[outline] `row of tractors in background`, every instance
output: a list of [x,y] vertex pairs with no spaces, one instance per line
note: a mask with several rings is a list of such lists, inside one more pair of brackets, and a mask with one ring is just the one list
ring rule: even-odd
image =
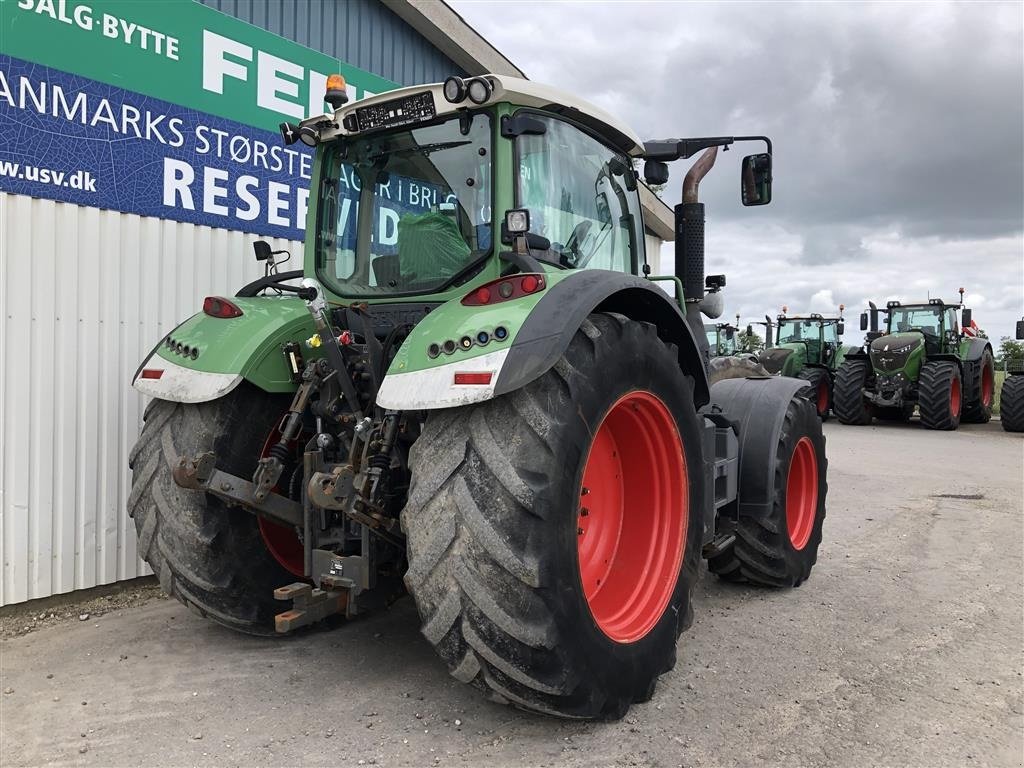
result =
[[[704,325],[711,356],[711,380],[771,375],[805,379],[814,392],[819,416],[824,420],[834,415],[842,424],[867,425],[874,420],[908,422],[917,410],[922,426],[929,429],[954,430],[962,423],[986,423],[991,419],[995,395],[995,360],[990,340],[979,331],[969,308],[963,306],[963,288],[958,304],[932,298],[920,303],[887,302],[883,309],[873,303],[860,317],[860,330],[866,333],[862,344],[843,344],[845,325],[842,304],[837,315],[789,315],[786,306],[774,321],[768,316],[741,331],[739,314],[735,324],[723,323]],[[1009,360],[1000,398],[1000,419],[1004,431],[1024,432],[1024,364]],[[763,327],[765,338],[763,349],[758,342],[754,325]],[[1024,339],[1024,319],[1017,323],[1016,339]]]

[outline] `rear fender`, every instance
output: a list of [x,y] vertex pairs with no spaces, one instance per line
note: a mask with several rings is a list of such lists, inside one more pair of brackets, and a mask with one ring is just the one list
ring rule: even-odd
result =
[[725,418],[737,425],[739,444],[739,474],[736,513],[741,516],[763,518],[770,514],[774,503],[776,454],[788,404],[801,389],[807,388],[807,382],[801,379],[773,376],[763,378],[727,379],[716,382],[710,389],[711,409],[720,409]]
[[[295,298],[253,297],[231,299],[244,313],[239,317],[227,319],[212,317],[200,312],[178,326],[161,340],[137,370],[132,383],[137,390],[154,398],[187,403],[205,402],[224,396],[245,380],[270,393],[290,393],[296,389],[282,350],[283,345],[290,341],[302,342],[314,333],[312,319],[303,302]],[[321,356],[318,351],[302,346],[303,354],[306,360]],[[179,346],[197,351],[197,358],[178,351]]]
[[[661,340],[677,345],[680,368],[694,379],[694,400],[697,408],[709,401],[707,376],[696,341],[681,311],[665,292],[644,278],[605,270],[576,271],[546,274],[547,286],[543,291],[518,299],[485,306],[466,307],[455,299],[438,308],[414,328],[393,361],[378,393],[377,405],[397,410],[418,410],[450,407],[485,401],[522,388],[544,374],[559,360],[587,316],[594,312],[614,312],[656,325]],[[442,344],[450,339],[458,346],[453,352],[428,359],[425,355],[431,344]],[[487,384],[455,385],[455,374],[481,374]],[[508,332],[506,341],[497,341],[493,334],[499,326]],[[481,345],[474,341],[480,332],[490,333],[490,341]],[[462,350],[460,341],[470,339],[469,347]]]

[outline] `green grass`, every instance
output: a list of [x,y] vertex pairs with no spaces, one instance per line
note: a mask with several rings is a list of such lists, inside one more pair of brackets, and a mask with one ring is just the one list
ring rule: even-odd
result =
[[1005,371],[995,370],[995,388],[992,415],[999,415],[1000,396],[1001,394],[1002,384],[1007,375]]

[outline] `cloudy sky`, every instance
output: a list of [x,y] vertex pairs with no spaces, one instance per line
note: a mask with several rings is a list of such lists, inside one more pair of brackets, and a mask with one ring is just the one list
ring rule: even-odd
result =
[[[995,339],[1009,334],[1024,312],[1024,26],[1021,3],[859,3],[507,2],[503,0],[448,0],[462,16],[533,79],[572,91],[622,117],[644,138],[720,135],[768,134],[774,143],[773,204],[747,209],[739,204],[739,156],[759,149],[753,143],[723,155],[701,187],[707,210],[707,271],[727,273],[727,318],[740,311],[744,321],[775,313],[786,303],[792,311],[834,311],[842,301],[853,318],[869,299],[910,301],[939,296],[954,301],[961,285],[978,323]],[[677,203],[686,161],[679,161],[664,198]],[[671,269],[671,246],[663,252],[663,269]]]

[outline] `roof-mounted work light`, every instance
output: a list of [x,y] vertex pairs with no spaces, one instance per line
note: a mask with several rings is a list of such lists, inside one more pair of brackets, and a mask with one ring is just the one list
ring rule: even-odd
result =
[[450,76],[444,81],[443,88],[443,93],[446,100],[450,103],[456,104],[462,102],[467,97],[467,87],[462,78],[455,76]]
[[327,79],[326,86],[325,101],[332,106],[333,109],[337,110],[348,101],[348,94],[346,88],[346,82],[344,78],[341,74],[330,74]]
[[305,146],[314,147],[319,143],[320,139],[319,133],[311,127],[305,126],[301,127],[287,122],[282,122],[279,127],[282,137],[286,146],[290,146],[300,140]]
[[491,96],[493,89],[491,84],[486,78],[478,77],[468,81],[467,86],[468,97],[474,104],[481,105],[488,101]]

